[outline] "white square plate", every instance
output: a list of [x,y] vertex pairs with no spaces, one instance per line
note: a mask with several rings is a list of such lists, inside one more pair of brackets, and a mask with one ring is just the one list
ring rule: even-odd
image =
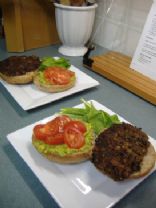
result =
[[[49,161],[38,153],[34,148],[31,143],[31,138],[33,126],[39,123],[45,123],[53,117],[48,117],[48,118],[30,125],[26,127],[11,133],[7,136],[9,141],[27,164],[38,178],[43,185],[62,208],[67,208],[71,207],[78,208],[87,208],[85,207],[94,208],[107,208],[112,206],[122,198],[141,182],[148,176],[139,179],[123,181],[124,182],[116,182],[106,176],[98,171],[89,160],[83,163],[71,165],[62,165],[54,163]],[[113,112],[104,106],[93,100],[92,101],[93,105],[98,109],[102,109],[110,114],[114,114]],[[151,143],[152,143],[156,149],[156,142],[154,139],[150,138]],[[124,119],[119,116],[120,120],[127,122]],[[156,167],[149,173],[150,174],[154,171]],[[82,104],[76,107],[83,107]]]
[[76,82],[75,86],[68,90],[63,92],[55,93],[48,93],[40,91],[34,84],[20,85],[15,85],[9,84],[2,80],[0,80],[1,82],[4,86],[9,92],[12,96],[23,109],[26,110],[32,109],[39,106],[55,101],[62,98],[84,90],[90,88],[94,87],[100,84],[99,83],[99,82],[94,79],[78,69],[75,66],[71,65],[70,70],[74,71],[76,74],[77,79]]

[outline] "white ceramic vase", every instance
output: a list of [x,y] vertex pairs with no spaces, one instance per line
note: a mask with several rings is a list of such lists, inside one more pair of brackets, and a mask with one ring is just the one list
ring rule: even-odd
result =
[[93,27],[95,16],[95,10],[97,6],[97,4],[95,4],[91,6],[80,6],[82,7],[69,6],[61,5],[63,4],[54,3],[55,7],[55,12],[56,24],[58,32],[59,37],[63,45],[59,48],[59,52],[64,55],[69,56],[82,56],[86,53],[87,49],[85,46],[91,35]]

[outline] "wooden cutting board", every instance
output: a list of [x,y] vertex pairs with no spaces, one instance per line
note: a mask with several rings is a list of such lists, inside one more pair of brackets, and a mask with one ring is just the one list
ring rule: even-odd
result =
[[111,52],[109,52],[105,54],[91,57],[90,59],[94,61],[89,66],[85,64],[83,65],[98,73],[110,80],[116,83],[130,91],[148,101],[153,104],[156,104],[156,81],[152,80],[146,76],[130,68],[131,58],[127,56],[117,52],[109,51]]

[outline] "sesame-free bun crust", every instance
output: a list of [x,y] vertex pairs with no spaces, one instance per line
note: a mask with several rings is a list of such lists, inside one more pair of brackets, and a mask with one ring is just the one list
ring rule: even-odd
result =
[[46,158],[51,161],[58,163],[65,164],[70,164],[79,163],[87,160],[90,159],[92,150],[92,145],[88,150],[88,151],[81,153],[83,152],[79,152],[63,156],[58,155],[60,154],[49,153],[45,154],[38,151],[37,146],[35,146],[35,141],[36,139],[33,133],[32,138],[32,143],[36,150]]
[[10,84],[24,84],[31,83],[33,80],[34,74],[35,76],[35,71],[31,71],[33,72],[27,72],[26,74],[17,76],[8,76],[2,73],[0,73],[0,77],[5,81]]
[[150,144],[149,148],[148,146],[147,154],[145,155],[141,164],[141,168],[140,171],[138,171],[134,173],[132,175],[131,174],[129,178],[138,178],[142,177],[146,175],[152,170],[155,165],[156,157],[156,153],[154,148],[152,144]]
[[36,87],[42,91],[49,92],[60,92],[65,91],[71,88],[75,85],[76,79],[76,77],[72,78],[70,82],[68,84],[64,85],[60,85],[48,84],[44,84],[39,81],[39,77],[37,73],[36,74],[34,77],[34,81],[33,79],[35,85],[38,86]]

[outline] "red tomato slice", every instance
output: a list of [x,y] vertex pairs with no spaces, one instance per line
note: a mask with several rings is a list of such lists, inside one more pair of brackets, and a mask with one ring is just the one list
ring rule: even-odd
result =
[[45,77],[50,83],[55,84],[61,85],[68,84],[70,82],[72,75],[73,77],[75,73],[70,71],[65,68],[61,67],[49,67],[44,71],[44,75]]
[[57,145],[65,143],[64,142],[64,134],[62,133],[57,133],[56,135],[52,136],[50,136],[46,137],[45,142],[45,143],[53,145]]
[[82,133],[77,129],[73,127],[69,127],[71,128],[66,128],[64,134],[64,142],[69,146],[67,147],[78,149],[82,147],[85,143],[85,139]]
[[71,118],[69,116],[65,115],[60,115],[62,116],[59,116],[54,119],[57,124],[59,128],[59,132],[63,132],[64,130],[64,126],[71,121]]
[[87,129],[86,128],[85,124],[80,121],[76,120],[74,120],[69,122],[65,125],[64,129],[65,127],[65,129],[68,128],[73,127],[79,130],[80,132],[85,133]]
[[68,84],[70,82],[71,78],[70,74],[65,71],[63,72],[64,71],[60,72],[57,72],[53,74],[53,81],[55,84],[62,85]]
[[44,72],[44,77],[50,81],[50,80],[53,81],[53,77],[54,71],[51,67],[50,67],[46,68],[46,70]]
[[58,133],[59,131],[59,126],[57,122],[55,120],[55,119],[51,121],[46,124],[45,123],[45,128],[49,136],[50,135],[54,135]]
[[34,130],[35,137],[38,139],[42,140],[46,140],[47,137],[52,136],[58,133],[59,131],[59,127],[57,123],[53,120],[54,121],[51,121],[45,124],[40,124],[35,126],[33,132]]
[[43,140],[45,139],[47,135],[46,136],[44,127],[45,125],[44,124],[39,124],[35,126],[33,130],[34,134],[36,138],[36,139]]
[[[50,121],[45,124],[40,124],[35,126],[34,129],[34,133],[36,138],[44,141],[45,143],[50,144],[56,145],[57,144],[63,144],[64,142],[64,135],[65,135],[64,131],[64,127],[69,123],[72,121],[70,117],[66,115],[63,115],[59,116]],[[69,127],[74,127],[70,125]],[[77,128],[75,131],[77,132]],[[66,128],[68,129],[67,126]],[[79,131],[78,132],[79,134]]]

